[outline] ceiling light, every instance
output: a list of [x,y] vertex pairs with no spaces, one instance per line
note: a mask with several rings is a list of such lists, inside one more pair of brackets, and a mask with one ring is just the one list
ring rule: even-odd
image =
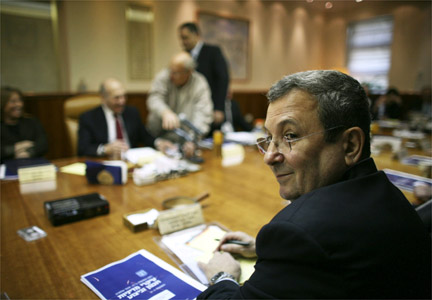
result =
[[327,9],[331,9],[333,6],[334,5],[330,2],[326,2],[325,4],[325,8]]

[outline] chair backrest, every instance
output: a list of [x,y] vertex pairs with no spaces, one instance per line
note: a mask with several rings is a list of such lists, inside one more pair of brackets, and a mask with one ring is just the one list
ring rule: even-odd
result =
[[79,118],[82,113],[87,111],[100,105],[102,100],[98,94],[86,94],[72,97],[64,101],[64,113],[66,129],[73,155],[75,156],[77,154],[77,150],[78,128]]

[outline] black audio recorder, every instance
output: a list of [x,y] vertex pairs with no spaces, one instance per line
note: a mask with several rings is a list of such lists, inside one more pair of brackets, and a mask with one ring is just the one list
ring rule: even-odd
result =
[[65,198],[52,201],[46,201],[44,204],[45,214],[53,225],[56,226],[85,219],[101,215],[109,214],[109,202],[101,195],[97,193],[89,194]]

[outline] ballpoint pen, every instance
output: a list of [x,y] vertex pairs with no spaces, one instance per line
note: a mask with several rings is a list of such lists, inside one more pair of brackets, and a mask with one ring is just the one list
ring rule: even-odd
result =
[[[243,246],[247,247],[250,246],[250,242],[246,242],[238,240],[227,240],[223,243],[226,244],[234,244]],[[220,241],[220,239],[215,239],[216,241]]]

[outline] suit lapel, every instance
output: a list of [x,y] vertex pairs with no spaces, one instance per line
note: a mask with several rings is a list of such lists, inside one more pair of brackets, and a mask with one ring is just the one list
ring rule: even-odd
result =
[[97,111],[96,114],[96,124],[100,124],[98,129],[101,139],[102,140],[106,143],[108,143],[108,129],[107,122],[102,106],[100,106]]
[[126,132],[129,138],[130,140],[131,138],[131,134],[130,136],[131,128],[131,121],[129,117],[128,119],[129,114],[127,108],[128,107],[125,107],[123,112],[122,113],[123,124],[124,124]]

